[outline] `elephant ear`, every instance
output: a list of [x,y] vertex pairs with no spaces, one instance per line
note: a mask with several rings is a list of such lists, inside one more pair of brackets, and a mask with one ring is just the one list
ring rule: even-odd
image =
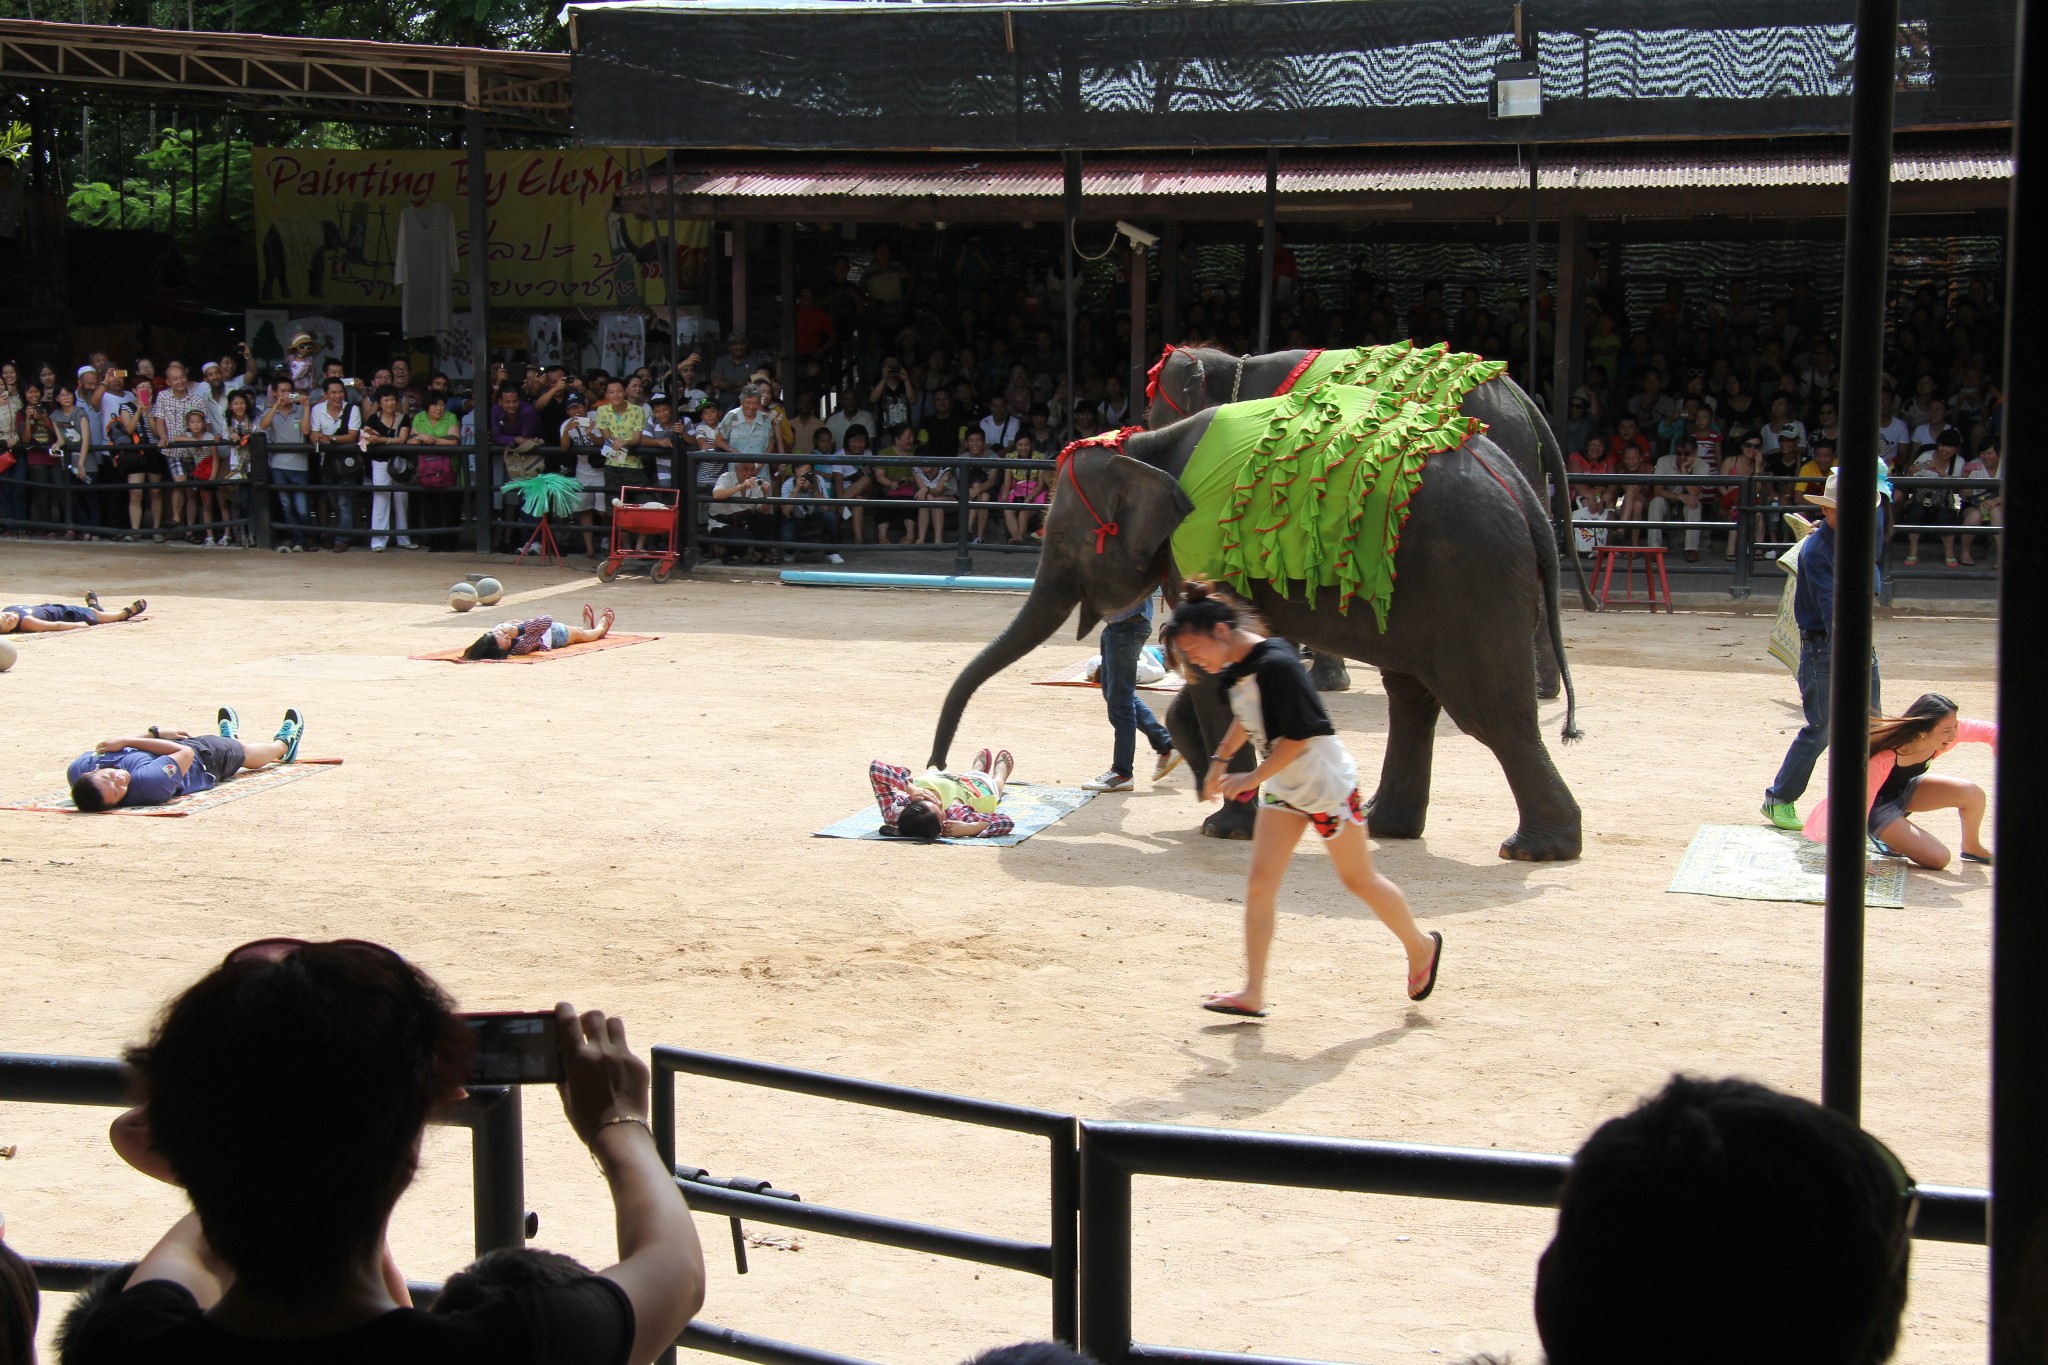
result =
[[[1102,448],[1075,451],[1073,467],[1062,475],[1084,494],[1096,517],[1084,511],[1072,527],[1078,542],[1071,553],[1090,565],[1087,580],[1098,587],[1081,601],[1076,638],[1085,638],[1104,613],[1118,611],[1134,603],[1160,584],[1171,561],[1170,540],[1175,530],[1193,509],[1192,501],[1170,474],[1140,459]],[[1116,534],[1097,536],[1099,522],[1116,526]]]

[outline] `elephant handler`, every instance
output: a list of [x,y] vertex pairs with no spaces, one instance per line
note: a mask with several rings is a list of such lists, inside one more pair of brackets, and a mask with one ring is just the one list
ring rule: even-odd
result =
[[[1830,473],[1820,494],[1805,494],[1805,501],[1821,508],[1825,521],[1800,543],[1793,610],[1802,643],[1796,675],[1804,721],[1791,742],[1760,807],[1764,817],[1781,830],[1798,831],[1803,827],[1795,803],[1804,793],[1820,754],[1829,746],[1834,600],[1838,476]],[[1881,714],[1879,666],[1872,650],[1870,709],[1873,715]]]
[[[1230,798],[1263,786],[1256,818],[1245,911],[1247,978],[1242,990],[1212,994],[1202,1007],[1225,1015],[1264,1017],[1264,979],[1275,926],[1276,897],[1291,855],[1304,830],[1314,825],[1346,888],[1361,899],[1402,942],[1408,961],[1407,996],[1416,1002],[1428,998],[1435,987],[1442,948],[1441,934],[1420,931],[1399,888],[1373,869],[1354,762],[1337,737],[1293,643],[1259,633],[1263,622],[1204,581],[1186,582],[1181,600],[1164,632],[1165,641],[1195,665],[1222,678],[1235,719],[1209,764],[1202,796]],[[1249,738],[1263,760],[1249,773],[1226,773],[1229,758]]]
[[1137,694],[1137,666],[1151,628],[1153,599],[1150,593],[1136,604],[1105,619],[1101,632],[1099,680],[1113,731],[1113,755],[1110,770],[1084,785],[1084,789],[1105,792],[1128,791],[1133,787],[1136,734],[1142,729],[1156,756],[1151,781],[1158,783],[1181,762],[1182,756],[1173,746],[1171,736]]

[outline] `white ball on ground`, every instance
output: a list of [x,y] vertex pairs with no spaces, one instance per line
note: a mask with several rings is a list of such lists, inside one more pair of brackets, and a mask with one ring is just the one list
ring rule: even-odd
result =
[[497,605],[503,594],[502,585],[494,578],[486,577],[477,581],[475,589],[479,603],[486,606]]
[[0,674],[10,670],[17,660],[18,652],[15,646],[9,641],[0,638]]
[[449,589],[449,605],[458,612],[466,612],[478,605],[479,595],[476,588],[467,582],[458,582]]

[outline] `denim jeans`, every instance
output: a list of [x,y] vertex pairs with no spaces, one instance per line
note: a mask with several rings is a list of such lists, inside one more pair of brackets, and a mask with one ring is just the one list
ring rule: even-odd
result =
[[269,478],[276,490],[277,502],[284,525],[290,529],[287,539],[302,546],[308,542],[304,530],[312,524],[307,493],[287,490],[301,489],[310,482],[309,471],[275,468],[269,469]]
[[[1793,803],[1804,794],[1819,756],[1829,745],[1832,664],[1831,641],[1825,638],[1802,640],[1797,678],[1805,722],[1789,746],[1777,775],[1766,794],[1767,801]],[[1870,708],[1873,714],[1880,713],[1880,679],[1876,654],[1872,651]]]
[[1150,622],[1140,617],[1102,627],[1100,683],[1115,737],[1111,769],[1122,776],[1133,776],[1136,733],[1142,728],[1156,754],[1171,749],[1171,736],[1136,693],[1136,666],[1150,631]]

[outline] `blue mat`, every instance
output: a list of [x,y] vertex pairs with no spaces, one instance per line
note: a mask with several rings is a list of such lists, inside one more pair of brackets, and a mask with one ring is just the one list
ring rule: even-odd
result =
[[[1016,846],[1090,801],[1097,793],[1084,790],[1014,782],[1007,787],[998,809],[1013,820],[1016,827],[1005,836],[939,840],[947,844],[999,847]],[[860,811],[816,832],[814,837],[897,842],[882,834],[880,811],[871,801]]]

